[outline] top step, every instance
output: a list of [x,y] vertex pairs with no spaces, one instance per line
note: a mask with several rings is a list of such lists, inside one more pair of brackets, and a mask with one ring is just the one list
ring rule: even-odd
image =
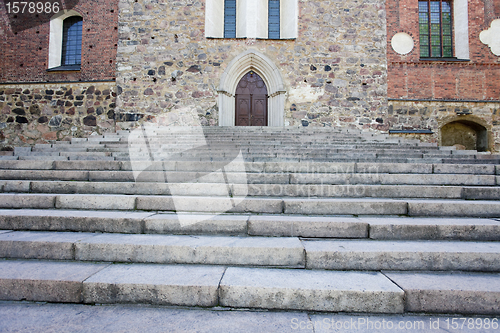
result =
[[147,127],[140,131],[123,131],[101,135],[94,135],[87,138],[74,138],[69,142],[55,142],[51,144],[38,144],[33,147],[16,147],[10,156],[0,156],[0,160],[44,160],[49,161],[82,160],[111,161],[148,160],[152,155],[157,161],[160,154],[167,160],[205,161],[224,160],[227,151],[231,152],[240,149],[246,162],[295,161],[391,162],[402,163],[461,163],[500,164],[500,156],[465,150],[457,150],[452,147],[438,147],[434,144],[401,138],[375,132],[326,128],[305,129],[301,128],[272,128],[268,127],[252,128],[228,127]]

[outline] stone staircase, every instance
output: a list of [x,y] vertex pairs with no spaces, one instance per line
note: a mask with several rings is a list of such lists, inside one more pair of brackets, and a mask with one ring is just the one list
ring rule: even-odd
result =
[[352,130],[319,129],[227,128],[144,128],[139,130],[13,149],[11,155],[0,155],[0,258],[0,300],[19,300],[80,303],[140,303],[185,306],[374,313],[420,312],[474,314],[500,314],[500,157]]

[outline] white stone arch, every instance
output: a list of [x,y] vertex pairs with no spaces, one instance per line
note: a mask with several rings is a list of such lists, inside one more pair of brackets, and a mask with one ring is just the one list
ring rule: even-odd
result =
[[63,35],[63,22],[66,18],[74,16],[82,17],[81,14],[74,10],[61,10],[51,18],[50,23],[49,48],[49,56],[48,67],[49,69],[61,66],[62,51]]
[[266,84],[268,91],[268,126],[273,127],[284,127],[284,119],[285,89],[282,76],[276,65],[265,55],[255,50],[247,50],[236,57],[231,61],[222,75],[218,91],[219,111],[219,126],[235,126],[235,94],[238,83],[245,74],[252,70],[260,76]]

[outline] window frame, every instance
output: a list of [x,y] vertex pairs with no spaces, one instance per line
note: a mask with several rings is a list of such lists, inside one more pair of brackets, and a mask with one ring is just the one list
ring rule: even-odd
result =
[[[454,19],[454,0],[418,0],[419,10],[418,8],[419,43],[420,47],[419,54],[421,60],[456,60],[455,52]],[[437,56],[432,53],[432,18],[431,3],[439,3],[439,25],[440,31],[439,36],[440,56]],[[420,16],[420,3],[427,3],[427,35],[427,41],[428,45],[422,45],[422,36],[420,32],[421,27]],[[449,24],[450,28],[449,35],[444,35],[443,24],[443,3],[449,3],[450,24]],[[444,56],[445,46],[443,41],[445,36],[449,36],[451,41],[450,47],[451,49],[451,56]],[[427,46],[428,56],[422,56],[422,49]]]
[[[281,1],[279,0],[268,0],[268,26],[267,31],[268,35],[268,39],[281,39],[281,14],[282,16],[281,9]],[[278,20],[277,24],[271,20],[272,14],[272,2],[277,3],[278,15]],[[275,29],[271,29],[276,25],[277,26],[277,30]]]
[[47,72],[58,71],[81,71],[81,65],[72,65],[66,66],[62,65],[62,56],[63,34],[63,23],[65,19],[70,17],[77,16],[82,17],[82,44],[83,42],[83,34],[85,22],[84,18],[81,14],[74,10],[62,10],[53,16],[50,21],[49,47],[48,60],[48,65]]
[[[236,38],[237,34],[237,27],[238,1],[236,0],[224,0],[224,9],[223,13],[224,13],[223,17],[224,23],[224,37],[222,37],[226,39],[231,38]],[[230,5],[234,4],[234,13],[228,13],[229,4]],[[227,18],[231,18],[235,22],[229,22]],[[231,5],[231,10],[233,7]],[[231,4],[228,3],[231,2]]]
[[[61,55],[61,66],[81,66],[82,37],[83,33],[83,18],[80,16],[71,16],[63,19],[63,35]],[[71,40],[69,34],[73,34],[73,31],[69,31],[76,23],[81,30],[76,36],[70,36],[73,37],[79,38],[79,49],[76,50],[76,56],[71,58],[74,58],[76,62],[68,62],[68,57],[70,57],[75,51],[72,46],[77,47],[75,43],[75,45],[70,44]],[[70,20],[73,20],[72,25],[68,26],[70,24]]]

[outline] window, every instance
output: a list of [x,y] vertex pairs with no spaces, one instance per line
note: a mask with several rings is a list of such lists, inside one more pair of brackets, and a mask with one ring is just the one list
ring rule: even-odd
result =
[[420,44],[420,58],[449,58],[453,57],[452,38],[452,20],[451,1],[443,0],[427,0],[423,1],[419,1],[419,22]]
[[83,18],[79,13],[73,10],[62,10],[50,19],[50,26],[48,71],[71,71],[80,70],[81,58],[82,33],[83,29]]
[[73,16],[68,18],[63,21],[63,35],[62,52],[61,63],[63,66],[80,65],[81,63],[81,53],[82,31],[82,18],[77,16]]
[[280,39],[280,1],[278,0],[269,0],[268,21],[268,38],[271,39]]
[[236,0],[225,0],[224,3],[224,38],[236,38]]
[[246,38],[269,39],[293,39],[297,38],[298,30],[298,0],[206,0],[205,11],[205,33],[207,38]]

